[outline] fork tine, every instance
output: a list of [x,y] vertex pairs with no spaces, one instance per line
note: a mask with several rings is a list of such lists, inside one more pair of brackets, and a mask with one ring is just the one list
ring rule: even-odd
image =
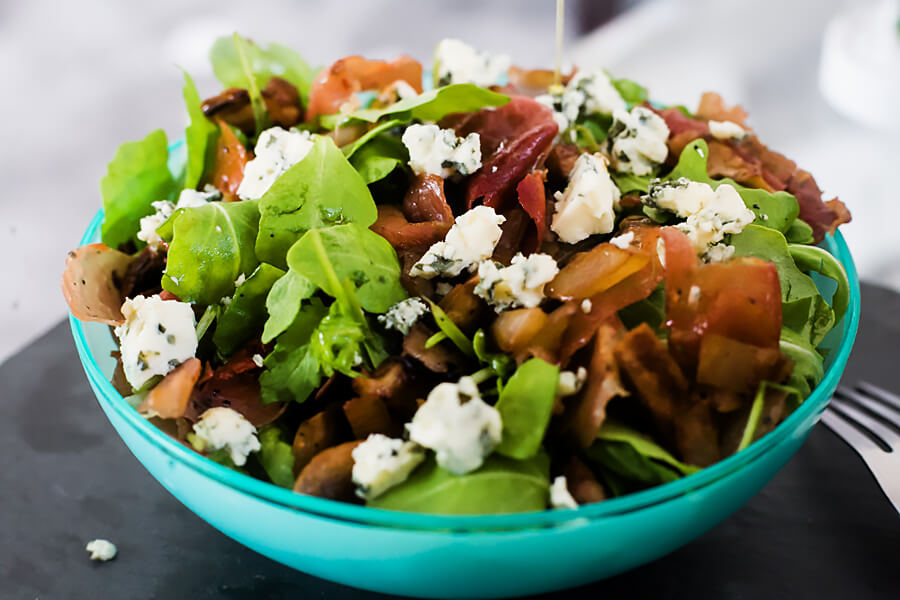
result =
[[884,402],[898,410],[900,410],[900,396],[872,384],[864,381],[861,381],[855,386],[861,391]]
[[825,424],[842,438],[855,450],[862,455],[861,451],[872,451],[883,453],[882,448],[848,422],[841,416],[830,408],[826,408],[822,415],[821,420]]
[[878,437],[892,449],[896,448],[900,448],[900,435],[899,435],[868,414],[851,403],[836,396],[832,398],[833,405],[842,412],[855,421],[866,428]]
[[895,430],[896,434],[900,435],[900,412],[893,411],[892,409],[878,401],[873,399],[869,396],[865,395],[854,390],[839,388],[838,393],[839,399],[843,396],[854,401],[879,417],[887,421],[889,427]]

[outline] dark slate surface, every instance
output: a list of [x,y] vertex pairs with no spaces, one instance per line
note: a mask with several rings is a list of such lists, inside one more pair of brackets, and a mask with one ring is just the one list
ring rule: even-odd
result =
[[[62,323],[0,367],[0,599],[175,598],[206,599],[383,597],[340,586],[291,570],[245,548],[216,531],[177,502],[131,456],[98,407],[79,364],[67,323]],[[900,592],[900,520],[856,455],[823,426],[818,426],[795,457],[762,492],[734,515],[691,544],[658,561],[612,579],[574,590],[566,597],[615,598],[896,598]],[[900,336],[900,295],[871,286],[863,286],[864,310],[858,341],[844,379],[848,383],[863,379],[900,391],[900,366],[897,361]],[[90,561],[83,545],[97,536],[116,542],[119,556],[109,564]]]

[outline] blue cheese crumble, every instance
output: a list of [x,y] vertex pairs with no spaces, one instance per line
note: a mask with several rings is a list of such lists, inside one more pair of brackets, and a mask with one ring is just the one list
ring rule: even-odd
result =
[[552,483],[550,491],[550,503],[553,508],[560,509],[578,509],[578,504],[568,490],[566,476],[557,476]]
[[430,279],[436,276],[455,277],[467,269],[473,270],[477,264],[491,256],[502,234],[501,224],[506,220],[504,216],[497,214],[492,207],[482,206],[475,207],[458,217],[443,241],[434,243],[418,262],[410,269],[410,276]]
[[740,140],[744,139],[749,133],[740,125],[731,121],[720,121],[710,120],[708,124],[711,136],[717,139],[725,140],[729,139]]
[[117,549],[115,545],[107,540],[103,539],[96,539],[87,543],[85,548],[87,552],[90,552],[90,559],[92,560],[105,562],[113,559],[117,554]]
[[254,152],[255,157],[245,165],[243,178],[236,192],[241,199],[260,199],[283,173],[305,158],[314,145],[314,137],[307,131],[300,131],[296,129],[288,130],[275,126],[260,133]]
[[613,122],[609,130],[609,152],[613,165],[617,171],[641,176],[650,174],[657,166],[665,161],[668,154],[667,141],[670,131],[664,120],[652,111],[639,105],[630,111],[618,110],[613,113]]
[[474,289],[474,293],[484,299],[493,306],[498,313],[513,307],[537,307],[544,298],[544,286],[552,280],[559,271],[556,261],[547,254],[532,254],[527,257],[518,252],[513,258],[510,265],[506,267],[489,260],[481,263],[478,269],[479,282]]
[[408,126],[401,138],[409,153],[410,158],[408,164],[416,174],[434,174],[447,178],[455,172],[468,176],[482,167],[480,139],[479,133],[472,133],[463,138],[457,137],[453,129],[442,129],[433,124],[423,125],[415,124]]
[[466,43],[456,39],[444,39],[437,44],[434,57],[434,70],[437,87],[453,84],[470,83],[483,87],[488,87],[497,83],[509,68],[511,61],[508,55],[494,55],[484,52],[480,52]]
[[195,327],[195,317],[190,304],[173,300],[164,301],[157,295],[149,297],[139,296],[125,300],[121,308],[126,321],[114,330],[119,340],[122,364],[126,378],[134,389],[139,389],[151,378],[158,375],[163,376],[189,358],[195,355],[198,343]]
[[461,475],[477,469],[500,442],[502,433],[502,422],[499,412],[481,399],[476,383],[470,377],[462,377],[458,383],[441,383],[433,389],[406,428],[410,439],[420,445],[435,451],[438,465],[454,474]]
[[733,254],[734,250],[727,250],[719,245],[726,235],[740,233],[746,226],[754,221],[755,215],[744,203],[736,189],[729,184],[722,184],[714,189],[708,184],[682,178],[671,182],[652,181],[648,193],[642,196],[642,202],[648,206],[669,211],[687,220],[675,226],[689,237],[697,252],[711,262],[726,260]]
[[378,321],[382,323],[388,329],[394,329],[405,335],[408,334],[410,329],[420,317],[427,313],[429,309],[427,304],[417,297],[411,297],[397,303],[390,307],[386,313],[378,316]]
[[152,202],[151,206],[156,212],[140,219],[140,229],[137,234],[137,238],[147,243],[151,248],[156,249],[163,241],[156,231],[159,227],[169,219],[176,210],[184,208],[193,208],[205,205],[207,202],[218,199],[221,195],[219,191],[209,185],[203,192],[185,188],[180,194],[176,204],[167,200]]
[[561,133],[574,124],[576,120],[593,114],[609,115],[619,110],[627,110],[627,104],[604,71],[578,71],[563,88],[551,90],[546,94],[535,97],[536,101],[549,107],[554,111],[554,118]]
[[256,434],[257,430],[242,414],[228,407],[221,406],[211,408],[205,411],[198,422],[193,425],[195,447],[199,446],[198,450],[207,452],[225,449],[236,466],[244,466],[249,454],[260,450],[261,446]]
[[575,243],[595,234],[609,233],[613,230],[615,218],[614,207],[619,203],[620,193],[608,173],[605,159],[599,155],[584,153],[576,160],[565,191],[555,193],[555,208],[550,227],[559,237],[562,242]]
[[558,381],[557,392],[556,396],[565,397],[575,395],[582,389],[587,379],[587,369],[581,365],[576,371],[565,370],[560,372]]
[[412,472],[425,458],[424,448],[413,442],[390,438],[382,434],[375,433],[369,435],[365,441],[352,450],[352,456],[354,463],[352,469],[352,481],[357,486],[356,493],[361,498],[372,499],[381,495],[389,489],[405,481]]

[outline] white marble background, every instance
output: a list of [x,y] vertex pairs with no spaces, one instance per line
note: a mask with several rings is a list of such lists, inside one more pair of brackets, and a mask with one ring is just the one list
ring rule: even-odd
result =
[[[66,251],[73,247],[100,204],[99,181],[117,146],[160,126],[176,138],[184,120],[177,64],[192,72],[203,96],[219,91],[206,61],[207,48],[214,37],[236,30],[261,42],[277,41],[294,47],[315,65],[352,53],[385,58],[404,51],[426,61],[437,39],[454,35],[486,49],[510,53],[520,65],[553,65],[553,0],[359,1],[193,1],[159,0],[149,3],[97,0],[68,1],[0,1],[0,175],[2,179],[0,206],[0,361],[66,315],[58,283]],[[575,25],[569,22],[569,58],[578,64],[603,66],[648,85],[656,99],[694,104],[704,89],[722,90],[727,100],[744,103],[761,138],[814,173],[827,192],[840,195],[854,211],[854,223],[845,229],[864,278],[900,288],[900,254],[895,232],[900,216],[894,173],[900,165],[896,137],[864,129],[837,114],[818,96],[816,77],[820,43],[826,20],[847,3],[832,0],[814,1],[660,0],[645,2],[584,39],[574,40]]]

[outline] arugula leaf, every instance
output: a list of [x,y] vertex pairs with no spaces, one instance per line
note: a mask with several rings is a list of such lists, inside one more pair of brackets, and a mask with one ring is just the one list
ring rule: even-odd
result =
[[394,304],[406,298],[407,294],[400,282],[401,269],[394,250],[386,240],[362,224],[349,223],[326,228],[310,230],[292,246],[287,256],[287,262],[292,270],[298,272],[328,294],[340,300],[346,295],[342,289],[343,282],[348,279],[352,284],[353,294],[363,309],[375,313],[384,313]]
[[262,262],[256,269],[235,291],[233,298],[223,310],[213,336],[213,342],[221,356],[228,357],[255,336],[266,320],[265,299],[273,285],[284,275],[284,271]]
[[508,355],[502,352],[492,352],[488,350],[488,346],[487,337],[483,329],[478,329],[474,335],[472,343],[472,348],[477,359],[490,367],[500,380],[507,377],[514,366],[514,360]]
[[264,86],[257,83],[255,77],[251,68],[248,56],[247,43],[235,32],[232,37],[233,42],[244,76],[244,80],[248,83],[247,88],[255,123],[255,130],[257,135],[266,129],[271,125],[266,106],[260,90]]
[[280,401],[294,401],[303,402],[321,383],[321,372],[317,361],[310,351],[310,340],[313,332],[327,313],[327,309],[319,298],[313,298],[302,306],[290,327],[278,337],[274,349],[264,360],[265,369],[260,377],[261,398],[264,404]]
[[403,121],[396,119],[392,119],[381,123],[371,128],[364,134],[349,144],[342,147],[342,153],[349,159],[359,150],[370,141],[384,133],[402,125]]
[[778,231],[750,223],[742,232],[731,236],[731,243],[735,248],[735,256],[754,256],[774,263],[777,268],[781,286],[783,322],[784,326],[806,335],[814,347],[818,345],[835,323],[835,315],[831,308],[820,294],[813,280],[799,269],[795,262],[784,236]]
[[700,467],[685,464],[679,461],[648,436],[608,418],[599,429],[597,440],[586,451],[587,456],[599,466],[635,483],[647,486],[657,485],[678,479],[683,476],[699,471]]
[[789,378],[787,385],[798,390],[800,394],[800,400],[806,399],[824,376],[824,358],[810,343],[808,339],[797,332],[786,327],[782,329],[779,345],[780,349],[793,363],[793,369]]
[[253,251],[253,243],[256,238],[259,215],[256,201],[236,202],[211,202],[201,207],[191,208],[174,217],[173,234],[169,249],[166,269],[162,278],[162,287],[185,301],[206,305],[218,303],[222,298],[233,293],[235,280],[240,274],[252,273],[259,263]]
[[339,372],[349,377],[355,377],[360,374],[353,369],[363,362],[362,348],[366,340],[366,331],[361,327],[358,320],[343,313],[339,302],[333,302],[330,307],[328,315],[324,317],[310,338],[310,353],[316,360],[324,374],[329,377]]
[[161,130],[156,130],[140,141],[128,142],[121,145],[107,168],[107,173],[101,182],[104,210],[104,220],[101,230],[103,243],[114,249],[133,241],[139,248],[144,244],[135,237],[140,228],[140,219],[154,212],[151,202],[172,199],[176,191],[176,183],[167,165],[168,157],[167,135]]
[[648,192],[651,176],[639,176],[629,173],[620,173],[612,171],[610,175],[622,195],[632,192],[639,192],[644,195]]
[[497,455],[489,456],[478,470],[459,476],[455,475],[439,467],[432,457],[418,467],[406,481],[368,502],[369,506],[392,510],[436,514],[493,514],[523,512],[542,510],[546,508],[549,494],[549,457],[542,452],[526,460],[516,460]]
[[293,323],[301,309],[302,301],[312,296],[317,289],[315,285],[302,275],[290,270],[274,283],[266,298],[266,308],[269,316],[265,323],[262,338],[262,343],[268,343],[282,333]]
[[443,334],[448,338],[467,356],[474,357],[475,355],[472,343],[462,332],[458,327],[443,310],[440,306],[429,299],[425,298],[431,308],[431,312],[437,325]]
[[363,146],[350,157],[350,162],[359,173],[365,183],[369,184],[382,179],[388,175],[396,168],[407,163],[409,159],[408,151],[400,139],[393,135],[383,134],[371,140]]
[[207,119],[202,110],[200,98],[193,80],[187,72],[183,70],[184,80],[183,94],[189,118],[189,123],[185,129],[185,139],[187,150],[186,169],[184,187],[190,189],[196,189],[202,180],[204,173],[214,160],[215,154],[215,146],[219,131],[215,125]]
[[647,323],[657,334],[666,331],[663,327],[665,320],[665,283],[663,280],[648,297],[632,304],[618,311],[619,316],[627,329],[632,329],[643,323]]
[[797,217],[791,225],[787,232],[785,232],[785,237],[789,243],[806,244],[814,244],[813,230],[807,223],[798,218]]
[[823,249],[814,246],[798,245],[790,244],[789,248],[791,256],[798,266],[806,272],[815,272],[836,282],[837,286],[832,298],[832,307],[834,311],[834,322],[840,321],[845,313],[849,303],[850,289],[849,281],[843,265],[829,253]]
[[774,229],[783,233],[789,231],[799,213],[799,204],[793,195],[782,191],[771,193],[761,189],[747,188],[728,178],[714,179],[707,174],[707,163],[709,152],[707,143],[700,138],[688,144],[683,150],[675,167],[663,180],[674,181],[681,177],[685,177],[690,180],[709,184],[714,189],[723,184],[732,185],[739,194],[747,207],[756,214],[755,224]]
[[594,153],[598,152],[602,149],[591,129],[583,125],[577,123],[570,126],[560,135],[560,139],[568,143],[574,144],[579,150]]
[[305,158],[280,176],[259,201],[261,215],[256,243],[256,252],[260,259],[281,268],[286,268],[285,255],[292,245],[307,231],[315,228],[351,222],[368,228],[377,219],[377,209],[365,182],[329,137],[317,136],[313,146]]
[[[264,49],[248,39],[240,39],[248,62],[249,70],[253,76],[253,82],[257,88],[264,88],[272,76],[278,76],[296,86],[306,106],[310,89],[317,71],[309,66],[298,53],[287,47],[273,43]],[[217,39],[210,50],[209,56],[215,75],[225,88],[232,87],[248,89],[250,84],[243,68],[233,36],[225,36]]]
[[499,411],[503,425],[502,439],[495,451],[512,458],[523,459],[532,457],[539,451],[544,434],[549,423],[559,381],[559,367],[548,363],[539,358],[532,358],[521,365],[512,376],[503,388],[495,407]]
[[284,431],[276,425],[268,425],[261,428],[258,437],[261,446],[259,451],[254,455],[274,485],[292,489],[294,482],[293,468],[294,460],[292,449],[292,444],[283,438],[287,437]]
[[361,109],[347,115],[340,114],[323,116],[319,123],[328,130],[347,120],[359,120],[373,123],[387,116],[406,124],[414,120],[435,122],[452,113],[465,113],[474,112],[485,107],[496,107],[504,105],[509,101],[509,97],[469,83],[449,85],[431,90],[410,98],[405,99],[387,107],[378,109]]
[[631,80],[624,78],[610,80],[612,84],[629,106],[640,105],[648,99],[648,92],[646,88]]

